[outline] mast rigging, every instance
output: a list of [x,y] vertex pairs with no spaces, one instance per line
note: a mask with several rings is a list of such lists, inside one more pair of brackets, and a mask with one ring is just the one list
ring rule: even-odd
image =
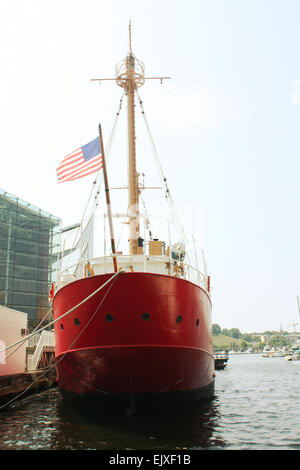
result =
[[[132,52],[131,43],[131,22],[129,22],[129,52],[124,60],[118,63],[116,67],[116,78],[91,79],[92,82],[96,81],[101,82],[101,80],[115,80],[118,86],[124,89],[127,99],[128,138],[128,207],[129,229],[129,254],[138,254],[138,239],[140,235],[139,208],[139,201],[140,191],[138,183],[138,176],[136,166],[136,146],[135,123],[135,93],[137,89],[144,84],[146,79],[144,75],[145,68],[143,63],[137,59]],[[163,79],[170,79],[170,77],[147,77],[147,79],[158,79],[162,82]]]

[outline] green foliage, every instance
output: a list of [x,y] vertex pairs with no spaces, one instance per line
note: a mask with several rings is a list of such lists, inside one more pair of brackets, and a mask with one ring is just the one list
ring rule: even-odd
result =
[[242,334],[241,337],[244,341],[249,342],[253,342],[253,335],[249,334]]
[[270,339],[268,344],[273,347],[282,348],[280,347],[286,346],[288,345],[288,341],[286,339],[279,335],[275,336],[274,336]]
[[215,349],[225,349],[229,350],[234,349],[239,349],[239,345],[241,341],[242,340],[234,340],[230,337],[222,334],[218,335],[214,335],[213,338],[213,344]]
[[231,337],[236,339],[240,339],[242,335],[239,329],[235,328],[228,329],[224,328],[226,329],[222,329],[221,332],[223,335]]
[[285,346],[290,346],[294,339],[289,337],[289,333],[281,331],[266,331],[262,334],[267,338],[265,342],[261,342],[261,336],[256,333],[246,333],[242,334],[239,329],[235,328],[227,329],[226,328],[222,329],[218,324],[212,324],[213,338],[213,344],[215,349],[240,350],[247,350],[250,346],[253,347],[256,352],[262,351],[265,345],[267,344],[272,347],[277,348],[281,348]]
[[240,345],[240,349],[243,350],[248,349],[249,345],[246,341],[243,340]]
[[221,327],[217,324],[213,324],[212,327],[212,334],[217,336],[218,335],[221,333]]

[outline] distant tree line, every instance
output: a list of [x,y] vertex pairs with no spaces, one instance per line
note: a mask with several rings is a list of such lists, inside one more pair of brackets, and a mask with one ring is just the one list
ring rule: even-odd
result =
[[236,339],[240,339],[242,338],[242,334],[238,328],[225,329],[227,328],[221,329],[221,328],[218,324],[214,324],[213,323],[212,328],[213,335],[217,335],[215,336],[222,334]]
[[[242,346],[246,347],[248,343],[259,343],[259,346],[262,347],[267,343],[261,343],[261,336],[254,333],[246,333],[242,334],[238,328],[225,329],[227,328],[222,329],[218,324],[212,324],[212,332],[214,336],[222,335],[226,336],[243,341]],[[289,338],[286,336],[290,334],[286,331],[279,332],[277,331],[266,331],[262,334],[267,337],[268,337],[267,342],[270,346],[279,347],[287,346],[290,342]]]

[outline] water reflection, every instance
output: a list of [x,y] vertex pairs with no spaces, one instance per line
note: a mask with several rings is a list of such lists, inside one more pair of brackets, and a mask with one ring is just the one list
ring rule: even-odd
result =
[[93,409],[85,409],[62,402],[61,395],[57,388],[26,398],[1,411],[0,416],[0,449],[51,449],[55,450],[74,449],[119,450],[125,449],[142,450],[204,449],[267,450],[300,449],[299,438],[300,406],[299,390],[300,386],[300,361],[286,361],[282,358],[266,360],[259,355],[250,355],[232,356],[226,370],[218,372],[216,378],[215,398],[198,409],[194,407],[190,411],[177,406],[174,412],[140,413],[130,416],[122,414],[100,413]]
[[219,402],[217,397],[198,408],[185,409],[180,407],[171,411],[167,409],[155,413],[151,410],[142,410],[130,416],[123,413],[101,412],[95,408],[83,408],[63,401],[58,387],[25,399],[6,409],[0,416],[0,449],[37,449],[66,450],[73,449],[122,450],[129,449],[136,450],[201,449],[222,448],[226,446],[221,436]]
[[210,402],[204,404],[197,409],[178,409],[171,412],[170,410],[160,411],[158,415],[144,410],[132,415],[105,413],[93,409],[81,408],[61,400],[58,408],[59,418],[56,431],[52,438],[51,447],[55,449],[62,448],[91,449],[135,449],[139,450],[156,449],[206,449],[220,447],[225,447],[225,443],[220,436],[218,423],[219,417],[219,406],[217,397]]

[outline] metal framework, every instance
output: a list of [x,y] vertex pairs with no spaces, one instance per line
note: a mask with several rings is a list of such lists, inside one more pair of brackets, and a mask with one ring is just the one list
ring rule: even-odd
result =
[[143,63],[136,58],[132,51],[131,44],[131,21],[129,24],[129,52],[125,59],[116,65],[116,79],[110,78],[91,79],[91,81],[115,80],[118,86],[124,89],[127,97],[128,140],[128,209],[129,231],[129,254],[138,254],[138,240],[140,233],[139,197],[140,191],[138,183],[138,176],[136,168],[136,146],[135,123],[135,93],[137,89],[143,85],[147,79],[159,79],[161,82],[165,79],[170,79],[170,77],[145,77],[145,68]]

